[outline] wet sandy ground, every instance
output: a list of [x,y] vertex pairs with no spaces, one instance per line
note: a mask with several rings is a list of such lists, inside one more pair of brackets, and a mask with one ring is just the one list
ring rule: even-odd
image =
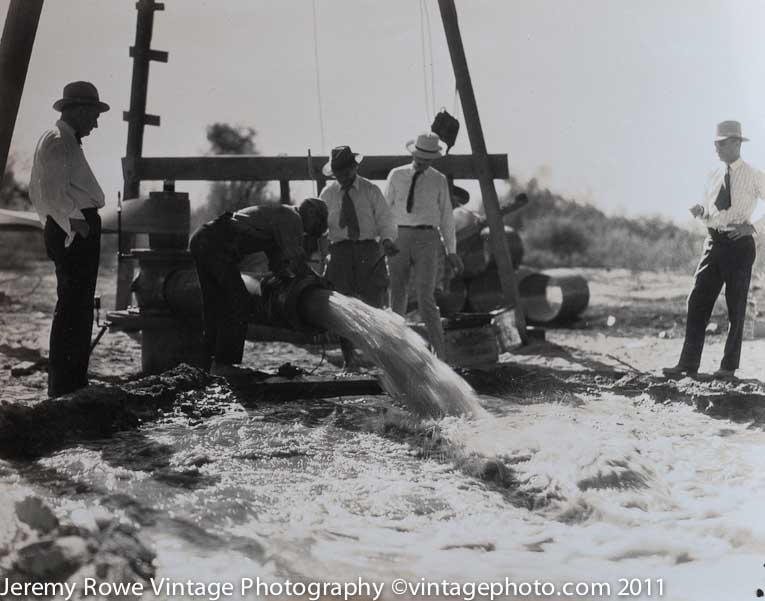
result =
[[[546,329],[546,341],[501,356],[501,361],[526,367],[598,371],[612,369],[624,372],[658,374],[661,367],[676,364],[682,342],[685,314],[684,303],[690,281],[689,274],[632,273],[628,271],[582,270],[589,282],[591,295],[590,305],[580,321],[567,327]],[[0,401],[32,403],[45,398],[46,375],[43,369],[33,370],[27,375],[14,376],[11,369],[25,362],[34,362],[47,356],[50,321],[55,301],[55,278],[47,262],[39,262],[24,271],[0,271]],[[287,343],[248,343],[245,352],[245,365],[268,372],[287,362],[317,374],[334,374],[339,370],[340,356],[338,348],[300,347]],[[140,337],[119,332],[107,332],[94,351],[91,361],[91,379],[96,382],[119,382],[140,376]],[[741,366],[737,375],[744,380],[765,380],[765,338],[744,341]],[[724,345],[726,322],[724,305],[720,301],[712,316],[718,332],[708,335],[701,371],[710,373],[717,369]],[[102,316],[114,304],[114,268],[103,268],[99,280],[98,291],[102,299]],[[765,309],[764,291],[755,284],[754,296]]]

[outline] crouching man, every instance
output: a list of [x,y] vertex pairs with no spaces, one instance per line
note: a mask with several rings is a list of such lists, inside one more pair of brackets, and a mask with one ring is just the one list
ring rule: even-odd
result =
[[232,366],[242,361],[250,302],[238,265],[245,255],[263,251],[267,255],[270,271],[276,275],[293,277],[310,274],[303,236],[321,237],[327,229],[327,209],[324,202],[316,198],[307,198],[298,209],[284,205],[265,205],[249,207],[233,213],[227,212],[216,219],[201,226],[193,235],[190,242],[190,250],[195,262],[202,292],[203,310],[203,324],[204,368],[220,376],[235,371]]

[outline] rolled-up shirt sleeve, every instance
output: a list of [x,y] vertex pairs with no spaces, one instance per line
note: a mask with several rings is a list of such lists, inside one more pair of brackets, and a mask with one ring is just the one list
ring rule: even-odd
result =
[[33,171],[33,181],[30,190],[33,203],[42,222],[49,216],[57,223],[67,235],[65,243],[68,247],[75,235],[71,229],[70,219],[85,219],[78,207],[75,199],[68,193],[71,185],[69,159],[65,142],[59,138],[47,139],[43,140],[38,150]]

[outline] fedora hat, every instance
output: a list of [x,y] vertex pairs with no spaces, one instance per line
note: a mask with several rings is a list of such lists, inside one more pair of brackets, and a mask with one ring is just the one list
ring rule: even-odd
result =
[[363,160],[363,155],[358,153],[354,153],[348,145],[334,147],[331,151],[330,160],[322,167],[322,173],[327,177],[331,177],[334,171],[357,165]]
[[414,156],[426,159],[434,159],[443,156],[442,148],[439,136],[432,132],[426,132],[421,134],[414,140],[410,140],[406,145],[406,149]]
[[78,105],[90,105],[97,106],[101,112],[105,112],[110,109],[109,105],[100,101],[98,92],[96,88],[92,83],[84,81],[75,81],[65,85],[62,97],[53,104],[53,108],[60,112],[67,107]]
[[737,138],[743,141],[748,141],[748,138],[743,137],[741,124],[739,121],[731,120],[727,120],[717,124],[715,141],[720,141],[729,138]]

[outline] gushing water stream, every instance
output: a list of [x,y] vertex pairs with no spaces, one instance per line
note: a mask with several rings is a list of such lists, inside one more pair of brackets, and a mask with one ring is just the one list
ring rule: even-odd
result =
[[383,370],[381,377],[386,392],[406,403],[413,412],[425,417],[439,417],[447,415],[466,415],[477,417],[485,415],[472,388],[448,366],[429,351],[422,338],[407,326],[403,318],[395,313],[374,308],[357,299],[323,289],[312,289],[303,293],[300,308],[301,315],[309,322],[351,340],[356,347],[362,349],[367,357]]

